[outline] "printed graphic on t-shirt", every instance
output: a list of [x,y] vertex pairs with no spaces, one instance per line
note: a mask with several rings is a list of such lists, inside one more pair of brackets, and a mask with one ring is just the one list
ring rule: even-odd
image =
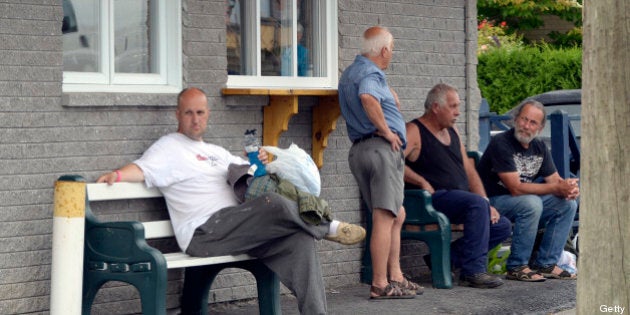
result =
[[213,167],[217,165],[218,158],[214,156],[204,156],[200,154],[197,154],[196,157],[198,161],[206,161],[211,165],[209,166],[213,166]]
[[520,176],[520,181],[526,183],[530,183],[534,180],[540,169],[542,165],[543,160],[543,156],[539,156],[533,155],[525,156],[520,153],[514,153],[513,157],[516,168]]

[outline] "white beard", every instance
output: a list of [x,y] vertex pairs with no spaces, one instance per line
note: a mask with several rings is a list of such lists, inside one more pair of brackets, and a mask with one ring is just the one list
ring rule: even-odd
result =
[[520,143],[524,144],[528,144],[538,136],[539,132],[534,132],[529,134],[531,135],[527,136],[526,136],[519,132],[520,130],[517,128],[515,128],[515,137]]

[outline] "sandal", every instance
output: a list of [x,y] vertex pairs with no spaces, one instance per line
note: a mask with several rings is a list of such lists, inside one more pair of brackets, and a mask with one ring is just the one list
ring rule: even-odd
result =
[[[546,278],[556,279],[569,280],[573,280],[577,279],[577,275],[576,274],[572,274],[569,272],[556,266],[557,265],[552,265],[548,267],[539,268],[537,271],[541,274]],[[556,267],[561,270],[563,270],[558,274],[559,273],[554,273],[554,271]]]
[[422,295],[424,291],[424,287],[403,277],[403,281],[401,282],[395,281],[393,280],[389,280],[392,285],[397,287],[404,291],[404,290],[411,291],[416,295]]
[[[523,271],[530,268],[526,265],[518,267],[508,270],[506,274],[506,280],[515,280],[529,282],[542,282],[546,280],[544,276],[537,272],[530,269],[530,271],[528,272]],[[536,275],[541,276],[540,278],[535,278]]]
[[389,284],[384,288],[379,288],[373,285],[371,286],[370,293],[370,299],[410,299],[415,298],[415,292],[405,291],[398,287],[391,284]]

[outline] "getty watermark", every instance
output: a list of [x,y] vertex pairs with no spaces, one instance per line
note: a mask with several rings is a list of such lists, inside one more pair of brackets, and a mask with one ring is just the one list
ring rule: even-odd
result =
[[600,305],[599,310],[599,311],[603,313],[607,313],[624,314],[624,312],[625,308],[621,306],[616,305],[614,306]]

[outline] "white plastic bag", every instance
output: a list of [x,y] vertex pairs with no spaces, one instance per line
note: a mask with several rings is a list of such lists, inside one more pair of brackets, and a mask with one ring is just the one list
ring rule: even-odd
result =
[[316,196],[320,196],[321,184],[319,171],[310,155],[293,143],[287,149],[283,149],[273,146],[263,146],[263,149],[274,155],[276,159],[266,165],[266,169],[268,173],[276,174],[282,179],[289,181],[298,189]]
[[567,251],[563,251],[561,255],[557,264],[560,268],[572,274],[577,274],[577,266],[576,257],[574,254]]

